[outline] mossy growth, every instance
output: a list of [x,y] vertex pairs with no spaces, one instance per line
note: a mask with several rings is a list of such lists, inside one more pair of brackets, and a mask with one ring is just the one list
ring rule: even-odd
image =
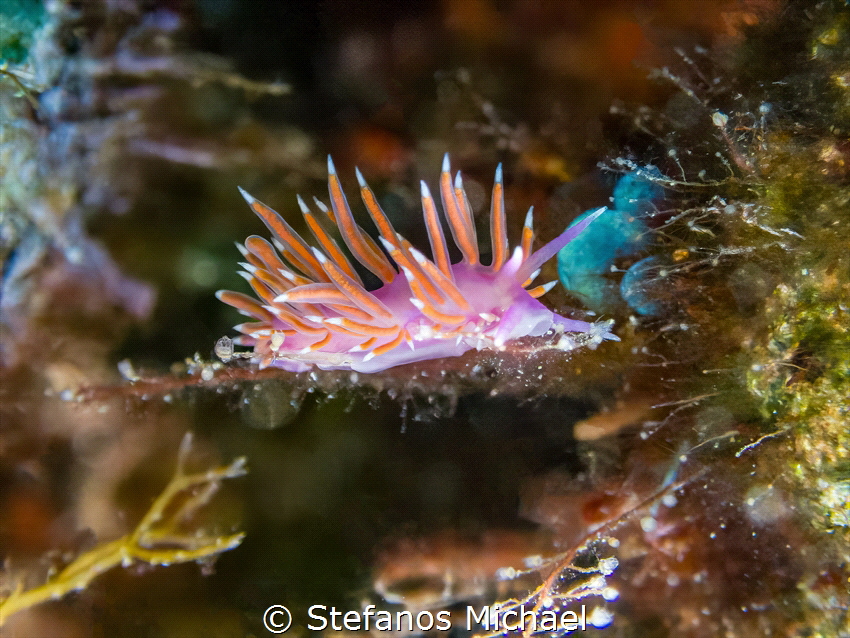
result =
[[[850,537],[850,430],[847,426],[850,410],[846,399],[850,394],[850,314],[845,302],[850,296],[850,283],[840,281],[825,263],[819,268],[800,269],[804,284],[779,286],[767,310],[775,319],[761,345],[753,351],[754,359],[748,377],[750,390],[759,399],[763,415],[772,430],[793,430],[797,453],[791,459],[793,473],[800,478],[816,509],[815,521],[824,531],[839,525]],[[836,498],[837,493],[845,495],[843,500]]]
[[757,400],[767,430],[792,432],[796,451],[789,459],[792,473],[800,479],[802,492],[807,495],[815,527],[828,532],[840,530],[850,539],[850,430],[847,425],[850,408],[846,397],[850,396],[850,282],[850,228],[847,223],[850,204],[845,148],[843,161],[835,160],[840,144],[828,134],[806,138],[778,135],[768,138],[764,187],[764,216],[768,224],[790,228],[799,236],[786,252],[783,283],[778,286],[765,307],[767,329],[756,342],[747,376],[748,389]]

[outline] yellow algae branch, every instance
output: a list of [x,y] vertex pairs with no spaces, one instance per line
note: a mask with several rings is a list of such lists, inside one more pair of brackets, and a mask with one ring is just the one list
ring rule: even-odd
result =
[[206,559],[236,547],[241,543],[245,535],[241,533],[225,536],[207,536],[200,532],[191,534],[181,530],[181,524],[207,504],[218,489],[222,480],[242,476],[247,473],[245,457],[239,457],[228,465],[192,474],[184,473],[185,460],[191,446],[192,434],[186,434],[181,445],[175,475],[133,531],[118,539],[101,544],[79,556],[59,573],[43,585],[24,591],[20,587],[0,602],[0,627],[15,613],[49,600],[56,600],[71,592],[85,589],[94,578],[118,565],[127,567],[138,561],[157,566],[162,566]]

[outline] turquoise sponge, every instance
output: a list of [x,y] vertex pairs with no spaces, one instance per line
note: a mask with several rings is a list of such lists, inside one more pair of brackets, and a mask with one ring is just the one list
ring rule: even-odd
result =
[[[658,184],[661,174],[654,165],[628,173],[619,179],[613,191],[612,208],[601,216],[578,237],[558,252],[558,273],[562,285],[574,295],[582,300],[589,309],[599,313],[611,312],[620,303],[621,295],[619,286],[606,277],[617,258],[633,255],[645,249],[650,239],[650,230],[644,219],[655,209],[653,203],[663,196],[663,188]],[[574,220],[571,226],[576,224],[594,211],[587,211]],[[653,305],[639,302],[640,308],[649,311]]]

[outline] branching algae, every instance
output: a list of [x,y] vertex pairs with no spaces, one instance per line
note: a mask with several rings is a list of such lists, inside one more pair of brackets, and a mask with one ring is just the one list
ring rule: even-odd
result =
[[239,546],[244,537],[244,533],[223,536],[206,534],[199,530],[193,530],[186,524],[201,508],[205,507],[218,490],[223,480],[246,475],[246,459],[240,457],[228,465],[196,473],[186,473],[185,466],[191,446],[192,436],[187,433],[181,445],[175,474],[133,531],[118,539],[103,543],[82,554],[42,585],[26,590],[19,587],[0,600],[0,627],[13,614],[43,602],[58,599],[72,592],[85,589],[95,577],[117,566],[128,567],[136,563],[145,563],[156,566],[166,566],[178,563],[202,561]]

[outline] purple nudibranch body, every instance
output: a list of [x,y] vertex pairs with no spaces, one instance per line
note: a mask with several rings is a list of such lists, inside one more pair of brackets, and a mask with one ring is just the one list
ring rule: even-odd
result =
[[604,323],[593,324],[560,316],[536,300],[556,282],[530,288],[541,267],[606,209],[601,208],[535,252],[531,251],[534,236],[531,209],[527,215],[520,244],[511,253],[507,237],[501,165],[497,168],[491,203],[492,262],[488,265],[481,264],[472,212],[459,173],[451,180],[448,155],[444,156],[439,192],[448,226],[463,258],[452,265],[434,200],[424,180],[421,184],[422,209],[433,256],[429,259],[396,232],[358,170],[360,194],[379,231],[382,249],[354,220],[332,162],[328,158],[330,209],[316,199],[317,206],[339,229],[343,241],[357,261],[381,280],[382,286],[368,292],[354,267],[299,196],[301,210],[321,249],[309,245],[277,213],[243,191],[243,196],[273,234],[273,244],[256,235],[237,245],[245,258],[243,275],[259,298],[229,291],[218,291],[217,297],[253,320],[235,327],[242,334],[233,341],[238,345],[254,347],[253,359],[262,367],[274,366],[293,371],[306,371],[313,366],[369,373],[420,360],[457,356],[471,349],[502,349],[505,343],[522,337],[561,333],[562,350],[576,344],[563,333],[585,333],[594,344],[606,339],[617,339]]

